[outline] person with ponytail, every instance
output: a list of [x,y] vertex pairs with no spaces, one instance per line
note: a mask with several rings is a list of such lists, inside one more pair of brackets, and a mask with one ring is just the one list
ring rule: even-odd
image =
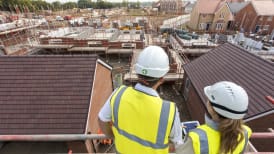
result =
[[232,82],[226,81],[222,81],[216,83],[211,86],[204,87],[204,92],[208,100],[207,99],[206,107],[207,109],[205,117],[205,124],[201,125],[194,129],[189,132],[185,143],[177,148],[176,153],[199,154],[237,154],[244,153],[247,144],[252,132],[248,126],[244,125],[243,118],[248,110],[248,96],[246,92],[243,88],[236,84]]

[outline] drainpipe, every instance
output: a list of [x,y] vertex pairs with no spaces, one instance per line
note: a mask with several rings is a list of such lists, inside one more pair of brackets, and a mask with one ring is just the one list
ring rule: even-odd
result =
[[57,134],[55,135],[0,135],[0,142],[5,141],[75,141],[91,139],[106,139],[107,137],[103,134]]

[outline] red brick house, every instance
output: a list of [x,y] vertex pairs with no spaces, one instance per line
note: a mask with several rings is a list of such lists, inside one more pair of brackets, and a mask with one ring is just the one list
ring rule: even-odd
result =
[[246,1],[244,2],[231,2],[227,3],[230,10],[233,16],[233,20],[231,22],[229,26],[228,24],[228,29],[231,30],[237,30],[236,28],[238,27],[234,27],[235,25],[235,17],[239,11],[243,8],[248,4],[250,3],[250,1]]
[[[97,134],[98,130],[97,117],[99,110],[113,90],[112,85],[111,71],[112,67],[100,60],[95,55],[75,56],[0,56],[0,135],[14,135],[18,136],[23,135],[74,135]],[[83,140],[79,141],[37,142],[26,142],[22,141],[18,143],[10,142],[5,143],[0,150],[0,154],[9,153],[19,153],[14,151],[16,149],[25,153],[24,149],[30,152],[27,154],[36,153],[67,153],[69,149],[74,153],[89,153],[94,152],[92,144],[92,140]],[[11,148],[15,146],[16,144],[16,148]]]
[[274,2],[270,0],[253,0],[236,14],[235,18],[234,27],[239,30],[243,30],[245,32],[249,32],[261,34],[265,35],[267,34],[271,34],[274,28]]
[[[184,76],[182,88],[182,93],[185,100],[192,119],[200,121],[200,123],[204,123],[204,117],[207,99],[203,92],[203,88],[216,82],[225,80],[234,82],[242,86],[247,91],[249,98],[249,105],[248,112],[244,119],[245,122],[251,127],[254,132],[266,132],[268,128],[273,128],[274,118],[274,104],[272,104],[264,97],[269,96],[274,96],[273,89],[274,82],[273,78],[274,70],[274,63],[265,60],[249,52],[242,48],[227,42],[226,44],[221,45],[189,63],[188,63],[183,66],[185,74]],[[252,143],[258,151],[274,151],[273,143],[274,139],[258,139],[254,140],[250,139]]]
[[160,11],[163,12],[175,14],[182,14],[183,12],[183,2],[180,0],[161,0],[159,1],[160,5]]

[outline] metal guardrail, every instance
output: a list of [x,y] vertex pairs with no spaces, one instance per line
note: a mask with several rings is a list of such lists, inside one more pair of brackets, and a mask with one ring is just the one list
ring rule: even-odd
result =
[[61,135],[57,134],[59,135],[0,135],[0,142],[3,141],[75,141],[91,139],[107,139],[107,137],[103,134],[59,134]]

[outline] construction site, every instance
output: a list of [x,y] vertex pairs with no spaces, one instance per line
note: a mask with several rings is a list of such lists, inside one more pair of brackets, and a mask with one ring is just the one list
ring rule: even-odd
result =
[[[4,154],[18,153],[23,154],[52,153],[115,153],[114,142],[106,137],[99,129],[97,122],[98,113],[112,91],[122,85],[133,86],[139,81],[133,67],[139,54],[146,46],[154,45],[162,47],[169,57],[170,70],[164,78],[165,83],[157,90],[161,98],[175,102],[179,112],[181,121],[199,120],[200,124],[204,123],[205,104],[204,97],[201,93],[202,87],[219,80],[235,80],[245,86],[250,96],[250,109],[246,117],[245,122],[252,127],[253,133],[246,149],[245,153],[254,153],[273,152],[274,130],[274,100],[273,96],[274,50],[273,43],[262,43],[257,39],[236,31],[230,34],[214,33],[203,33],[184,29],[190,18],[190,14],[177,15],[158,12],[155,13],[155,9],[138,9],[117,8],[113,9],[71,9],[53,12],[42,12],[38,14],[29,12],[20,14],[5,12],[0,13],[0,96],[0,153]],[[239,58],[222,63],[221,51],[227,51],[223,56]],[[231,68],[228,72],[224,73],[222,68],[216,68],[227,65]],[[211,63],[201,63],[204,58]],[[216,67],[209,68],[211,64],[216,64]],[[239,80],[236,76],[241,76]],[[220,75],[211,75],[215,73]]]

